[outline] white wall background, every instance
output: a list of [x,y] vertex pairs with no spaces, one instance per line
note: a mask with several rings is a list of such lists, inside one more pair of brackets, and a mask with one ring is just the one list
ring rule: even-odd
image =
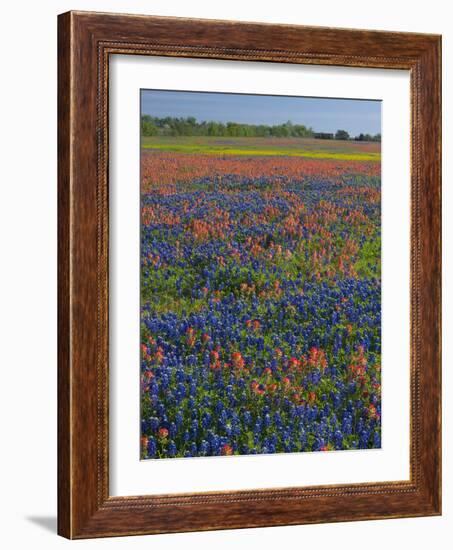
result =
[[440,0],[403,2],[388,0],[370,3],[363,0],[319,0],[315,3],[284,0],[270,4],[261,0],[217,2],[197,0],[129,0],[45,0],[34,2],[15,1],[2,4],[0,32],[2,63],[2,76],[0,88],[0,260],[0,361],[2,380],[0,396],[0,507],[2,547],[9,549],[28,548],[49,550],[76,545],[83,548],[171,548],[182,545],[187,549],[246,547],[263,549],[288,546],[344,549],[380,549],[405,545],[414,550],[430,547],[448,549],[447,533],[453,530],[453,474],[448,465],[453,459],[450,440],[453,411],[453,399],[446,396],[453,388],[453,377],[449,368],[453,355],[447,328],[453,326],[452,284],[444,274],[444,513],[443,517],[258,529],[70,542],[56,536],[56,241],[56,127],[57,14],[72,9],[345,27],[441,33],[443,38],[444,247],[444,273],[452,273],[452,224],[449,209],[453,208],[453,164],[448,154],[452,147],[453,121],[451,109],[453,58],[453,28],[449,11],[450,2]]

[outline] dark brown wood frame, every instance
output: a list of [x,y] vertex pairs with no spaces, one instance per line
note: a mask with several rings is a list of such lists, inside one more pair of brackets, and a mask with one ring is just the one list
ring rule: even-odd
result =
[[[433,35],[355,30],[80,12],[70,12],[59,16],[58,39],[59,54],[58,199],[59,308],[58,387],[58,533],[69,538],[78,538],[249,527],[434,515],[441,514],[441,377],[440,364],[441,340],[440,324],[441,284],[441,122],[441,37]],[[410,70],[411,90],[411,421],[410,481],[152,496],[109,497],[108,442],[108,75],[110,54],[184,57],[399,69]]]

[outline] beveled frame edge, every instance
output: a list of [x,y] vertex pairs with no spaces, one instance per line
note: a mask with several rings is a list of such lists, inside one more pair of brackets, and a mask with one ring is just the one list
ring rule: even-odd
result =
[[[440,334],[441,262],[440,254],[441,194],[441,90],[440,85],[441,37],[434,35],[158,17],[69,12],[58,17],[58,154],[58,296],[58,533],[68,538],[77,538],[248,527],[433,515],[441,514],[441,411]],[[108,487],[108,59],[111,54],[133,54],[405,69],[411,72],[411,481],[154,496],[110,497]]]

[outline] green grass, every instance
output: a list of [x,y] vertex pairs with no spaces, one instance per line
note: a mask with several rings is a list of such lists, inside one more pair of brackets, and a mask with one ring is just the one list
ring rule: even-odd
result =
[[376,276],[372,266],[379,266],[379,272],[378,276],[380,277],[381,246],[381,237],[375,237],[365,242],[359,252],[358,259],[355,264],[355,268],[360,277],[371,277]]

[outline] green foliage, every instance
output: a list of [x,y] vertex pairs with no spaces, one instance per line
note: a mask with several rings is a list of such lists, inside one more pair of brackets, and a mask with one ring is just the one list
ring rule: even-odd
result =
[[158,135],[158,130],[154,123],[149,115],[145,115],[141,117],[141,132],[142,136],[148,136],[146,137]]
[[358,259],[355,265],[355,268],[359,276],[364,277],[370,277],[375,276],[376,265],[379,269],[379,277],[380,275],[381,245],[381,238],[378,236],[375,237],[365,242],[361,248],[358,255]]
[[357,141],[379,142],[381,142],[381,134],[379,133],[375,135],[365,134],[361,133],[353,139]]
[[338,140],[349,140],[350,138],[349,134],[347,131],[339,129],[336,133],[335,135],[335,139]]
[[155,135],[170,136],[202,136],[225,137],[313,137],[313,130],[301,124],[293,124],[290,120],[283,124],[275,125],[257,125],[233,122],[229,122],[225,123],[213,121],[205,121],[199,122],[193,117],[168,117],[160,118],[147,115],[142,115],[141,120],[141,130],[143,136],[151,136]]

